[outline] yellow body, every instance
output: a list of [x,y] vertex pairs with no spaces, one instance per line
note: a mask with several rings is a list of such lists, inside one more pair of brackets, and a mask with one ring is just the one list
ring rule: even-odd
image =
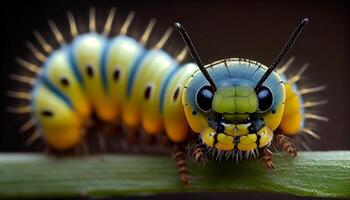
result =
[[165,129],[168,136],[173,142],[180,142],[185,141],[188,137],[189,131],[190,131],[187,120],[185,116],[184,109],[182,103],[181,95],[184,88],[183,86],[187,80],[194,71],[197,70],[197,66],[191,63],[190,63],[181,67],[177,73],[174,76],[169,84],[169,86],[166,91],[164,104],[163,109],[164,114],[163,114]]
[[[90,116],[91,112],[91,106],[89,100],[76,79],[75,78],[70,67],[70,65],[68,57],[67,52],[62,50],[57,50],[59,51],[54,52],[50,59],[45,67],[45,72],[48,80],[51,80],[52,84],[56,85],[59,90],[65,95],[70,97],[70,101],[72,102],[74,110],[78,113],[75,114],[81,115],[82,118],[86,118]],[[68,81],[68,85],[63,85],[61,82],[63,78]],[[43,96],[49,95],[51,94],[45,94],[49,92],[47,90]]]
[[298,134],[302,127],[303,115],[301,108],[302,107],[302,103],[300,100],[300,94],[293,90],[293,85],[290,83],[286,83],[285,86],[286,93],[285,108],[282,120],[279,126],[283,133],[290,136]]
[[[147,54],[139,66],[131,92],[130,96],[125,103],[123,113],[123,118],[126,124],[131,127],[136,127],[141,123],[146,132],[150,134],[156,134],[161,133],[164,129],[163,122],[159,107],[159,99],[161,87],[165,80],[167,74],[177,67],[177,63],[170,56],[164,52],[159,50],[150,50]],[[145,94],[148,87],[150,88],[150,93],[148,98],[145,97]]]
[[[109,109],[116,111],[116,116],[120,121],[120,116],[122,111],[123,106],[125,103],[127,95],[126,93],[127,89],[128,77],[130,73],[131,66],[136,58],[144,51],[136,41],[124,37],[126,36],[116,37],[113,41],[112,39],[106,58],[106,72],[108,85],[107,92],[111,102],[115,106]],[[117,81],[115,76],[116,70],[119,71],[119,75]]]
[[[186,64],[180,68],[180,64],[172,57],[160,49],[146,50],[135,40],[126,36],[119,36],[110,41],[94,32],[77,37],[73,43],[54,52],[44,64],[43,68],[32,94],[32,102],[33,112],[38,120],[38,127],[48,145],[57,150],[65,150],[77,146],[80,142],[86,127],[86,123],[94,111],[100,120],[107,122],[121,121],[127,126],[135,129],[140,127],[144,129],[147,134],[158,134],[166,131],[171,141],[178,142],[186,140],[189,132],[189,128],[182,105],[181,96],[185,82],[198,67],[193,64]],[[151,88],[149,96],[144,98],[147,87]],[[53,116],[42,115],[42,111],[49,111]]]
[[[81,116],[76,112],[72,112],[68,106],[49,91],[46,87],[42,86],[36,86],[34,93],[40,98],[36,98],[33,105],[35,108],[34,115],[40,123],[39,127],[43,135],[44,140],[52,147],[57,150],[65,150],[73,147],[79,144],[81,140],[82,135],[83,121]],[[48,116],[44,114],[45,110],[47,112],[51,112],[53,116]]]
[[[115,119],[117,115],[117,110],[115,105],[111,99],[105,94],[102,83],[100,71],[102,55],[103,47],[106,42],[104,38],[100,36],[87,35],[80,38],[79,42],[73,45],[76,64],[81,75],[83,79],[84,90],[89,100],[93,106],[99,118],[100,118],[104,121],[111,121]],[[92,71],[90,76],[88,72],[90,67]]]

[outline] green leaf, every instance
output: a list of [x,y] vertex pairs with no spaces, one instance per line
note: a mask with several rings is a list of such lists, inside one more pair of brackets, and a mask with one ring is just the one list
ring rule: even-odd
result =
[[100,196],[142,195],[172,192],[213,191],[252,191],[285,193],[309,197],[350,198],[350,151],[332,151],[328,152],[302,152],[294,159],[284,154],[274,155],[275,170],[266,169],[263,162],[258,160],[241,161],[238,165],[234,162],[215,162],[201,167],[191,162],[190,169],[193,182],[192,188],[183,187],[178,178],[175,162],[166,156],[116,155],[106,155],[79,157],[56,158],[38,154],[0,154],[0,197],[57,197]]

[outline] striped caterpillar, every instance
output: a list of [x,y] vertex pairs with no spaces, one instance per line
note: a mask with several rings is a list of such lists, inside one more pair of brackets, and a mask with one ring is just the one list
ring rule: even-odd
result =
[[[132,11],[120,29],[120,34],[111,38],[107,37],[111,29],[116,9],[112,8],[107,19],[102,33],[96,32],[95,9],[90,9],[88,33],[79,33],[73,14],[69,12],[68,17],[71,35],[74,39],[68,44],[56,25],[50,20],[49,25],[61,47],[55,50],[37,31],[35,35],[42,48],[30,47],[35,57],[43,63],[40,67],[19,58],[18,63],[37,76],[31,77],[15,74],[11,77],[17,81],[32,85],[30,92],[10,91],[9,96],[28,100],[28,105],[21,107],[12,107],[8,110],[17,113],[30,113],[31,119],[20,128],[24,131],[36,127],[30,141],[42,138],[49,147],[55,151],[64,151],[77,147],[84,139],[88,124],[94,114],[99,121],[106,123],[121,122],[131,135],[142,127],[142,133],[152,136],[164,134],[176,148],[173,156],[177,163],[181,181],[186,184],[190,184],[186,163],[185,147],[188,147],[189,156],[198,162],[203,162],[211,156],[240,159],[262,155],[268,167],[273,168],[272,156],[270,145],[274,143],[292,156],[298,155],[296,149],[290,138],[303,132],[317,138],[317,134],[303,125],[306,118],[327,121],[326,117],[305,113],[305,108],[325,103],[323,102],[304,102],[302,95],[323,90],[324,86],[300,89],[296,85],[307,65],[303,66],[297,74],[289,79],[283,73],[291,64],[292,58],[281,68],[275,71],[309,20],[304,19],[299,25],[274,63],[269,67],[252,60],[236,58],[223,59],[204,66],[184,28],[179,23],[175,25],[183,38],[195,63],[183,63],[188,50],[185,48],[174,58],[162,49],[170,36],[171,28],[166,31],[153,48],[147,49],[145,47],[156,21],[151,20],[141,38],[137,39],[127,36],[128,28],[134,16]],[[41,50],[50,53],[47,58]]]

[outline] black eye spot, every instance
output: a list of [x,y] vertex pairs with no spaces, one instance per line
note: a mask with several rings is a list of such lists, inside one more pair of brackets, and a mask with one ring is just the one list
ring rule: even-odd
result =
[[196,111],[192,111],[192,115],[196,115],[198,113]]
[[53,112],[52,112],[48,110],[44,110],[40,113],[44,116],[47,117],[52,117],[53,116]]
[[119,79],[120,77],[120,70],[119,69],[115,69],[115,71],[113,73],[113,79],[116,83]]
[[259,110],[265,112],[263,111],[267,111],[272,105],[273,101],[273,97],[272,93],[269,88],[265,87],[266,86],[261,86],[256,93],[257,93],[257,97],[259,102]]
[[276,110],[273,110],[271,111],[273,115],[274,114],[276,113]]
[[152,90],[152,86],[150,85],[148,85],[145,90],[144,94],[144,98],[147,100],[150,98]]
[[174,103],[178,98],[179,97],[180,89],[178,86],[174,93],[173,98]]
[[86,72],[87,74],[90,78],[94,76],[94,73],[92,65],[87,65],[86,68]]
[[214,93],[211,87],[209,86],[203,86],[198,92],[196,97],[196,101],[198,106],[201,110],[205,112],[209,111],[212,107],[212,102],[214,94]]
[[61,86],[62,85],[65,87],[69,86],[69,82],[67,78],[63,77],[60,79]]

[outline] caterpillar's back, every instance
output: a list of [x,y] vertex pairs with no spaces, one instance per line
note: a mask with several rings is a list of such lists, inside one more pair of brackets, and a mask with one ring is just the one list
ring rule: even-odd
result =
[[106,36],[111,28],[115,12],[114,7],[110,12],[102,34],[95,31],[95,11],[91,8],[89,26],[91,32],[79,34],[75,20],[71,12],[67,13],[73,40],[70,44],[66,44],[64,39],[57,26],[51,20],[49,24],[57,40],[62,45],[58,49],[51,51],[52,47],[37,32],[36,35],[43,48],[50,49],[48,58],[41,59],[43,63],[41,68],[28,63],[22,62],[26,68],[38,75],[37,79],[33,79],[29,82],[25,81],[25,77],[14,75],[14,79],[34,85],[30,97],[30,104],[26,107],[14,109],[19,112],[32,112],[32,117],[29,123],[36,126],[38,130],[35,134],[40,133],[49,146],[57,150],[64,150],[74,147],[81,142],[86,127],[92,114],[96,114],[99,120],[106,122],[122,121],[130,129],[137,129],[141,124],[146,133],[153,135],[166,131],[170,139],[175,142],[184,140],[187,136],[189,129],[181,104],[181,91],[186,80],[197,67],[193,64],[181,64],[187,53],[185,48],[174,58],[162,49],[171,34],[172,28],[168,29],[155,45],[150,49],[144,48],[155,24],[155,20],[151,20],[142,36],[139,40],[126,35],[130,24],[134,16],[132,11],[120,29],[120,34],[110,39]]

